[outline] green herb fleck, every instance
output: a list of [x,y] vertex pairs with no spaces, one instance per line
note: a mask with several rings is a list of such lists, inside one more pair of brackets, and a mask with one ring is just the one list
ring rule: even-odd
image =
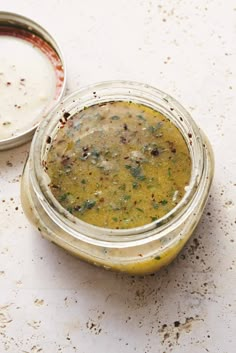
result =
[[163,205],[165,205],[169,202],[165,199],[164,199],[159,202]]
[[143,209],[139,208],[136,208],[136,210],[138,210],[140,212],[144,213]]
[[113,217],[112,219],[115,223],[116,221],[117,223],[118,219],[117,217]]
[[153,259],[157,260],[161,260],[161,256],[157,256]]
[[119,186],[119,189],[124,191],[125,189],[126,191],[126,184],[123,184]]
[[132,176],[137,178],[138,177],[141,175],[141,168],[139,166],[135,167],[137,166],[133,167],[130,169],[130,171]]
[[143,175],[139,175],[141,176],[137,176],[137,179],[141,181],[145,180],[147,178]]
[[168,176],[170,179],[171,175],[172,177],[171,168],[168,168]]
[[141,170],[140,166],[135,167],[137,166],[131,168],[131,175],[134,177],[139,177],[141,174]]
[[119,120],[121,118],[119,116],[115,115],[110,118],[113,120]]
[[149,132],[153,133],[157,130],[153,127],[155,126],[149,126],[148,129]]
[[142,171],[140,167],[141,166],[137,166],[125,165],[125,168],[129,170],[130,170],[130,172],[133,177],[138,179],[139,180],[145,180],[146,178],[143,174],[142,176]]
[[133,189],[137,189],[138,187],[138,183],[136,182],[134,182],[132,183]]
[[95,206],[96,202],[95,200],[86,200],[86,202],[85,200],[79,210],[79,212],[83,214],[86,210],[90,210],[91,209]]
[[132,197],[129,195],[124,195],[124,200],[126,200],[126,201],[130,199]]
[[58,199],[60,200],[58,201],[65,201],[70,193],[65,193],[61,195],[60,195]]
[[143,116],[144,115],[139,114],[138,116],[137,114],[137,118],[138,118],[143,121],[147,121],[146,120]]
[[86,184],[87,183],[85,179],[82,179],[81,182],[82,184]]
[[158,209],[159,207],[158,203],[157,202],[153,202],[153,207],[154,209]]
[[100,154],[100,152],[95,149],[91,152],[92,157],[97,158],[95,159],[99,158]]
[[156,221],[157,219],[157,217],[151,217],[152,222]]
[[161,124],[163,123],[159,122],[154,126],[151,125],[148,127],[148,131],[152,133],[154,133],[159,129],[161,129],[159,128],[163,125]]
[[66,208],[68,212],[70,212],[72,215],[73,209],[74,208],[70,206]]

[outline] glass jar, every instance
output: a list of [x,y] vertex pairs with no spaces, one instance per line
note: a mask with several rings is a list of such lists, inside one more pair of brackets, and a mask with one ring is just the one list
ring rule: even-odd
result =
[[[28,218],[38,229],[44,237],[82,259],[95,265],[118,271],[141,275],[154,272],[167,265],[174,259],[189,239],[200,219],[206,203],[212,181],[214,169],[214,160],[212,150],[208,140],[205,135],[198,127],[189,114],[176,100],[155,88],[139,83],[124,81],[110,81],[96,84],[79,90],[65,99],[52,110],[44,121],[39,126],[34,136],[29,156],[24,169],[21,187],[21,196],[23,208]],[[146,105],[161,113],[177,126],[186,141],[192,161],[192,170],[190,182],[182,199],[171,211],[161,218],[143,226],[129,229],[111,229],[94,226],[75,217],[62,207],[52,194],[49,187],[49,178],[45,170],[44,160],[49,149],[47,138],[55,136],[59,122],[65,111],[72,115],[88,106],[109,101],[130,101]]]

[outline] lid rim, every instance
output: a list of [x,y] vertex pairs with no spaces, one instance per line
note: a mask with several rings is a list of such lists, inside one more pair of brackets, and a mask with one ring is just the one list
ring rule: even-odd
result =
[[24,144],[31,140],[34,133],[40,123],[44,117],[48,115],[51,109],[60,102],[64,95],[66,90],[67,72],[64,55],[60,46],[51,34],[43,27],[32,19],[17,13],[5,11],[0,11],[0,25],[8,26],[14,28],[22,29],[38,36],[50,46],[57,54],[62,66],[63,70],[63,81],[60,90],[59,94],[56,99],[51,101],[53,104],[47,107],[40,118],[38,123],[32,123],[33,126],[11,137],[0,139],[0,151],[2,151],[14,148]]

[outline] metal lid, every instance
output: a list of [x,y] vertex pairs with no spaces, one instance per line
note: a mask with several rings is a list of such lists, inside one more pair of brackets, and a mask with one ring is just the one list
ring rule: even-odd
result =
[[52,107],[60,101],[65,92],[66,76],[64,59],[60,48],[51,35],[43,28],[32,20],[17,14],[5,12],[0,12],[0,150],[3,150],[18,146],[30,140],[38,124],[47,114]]

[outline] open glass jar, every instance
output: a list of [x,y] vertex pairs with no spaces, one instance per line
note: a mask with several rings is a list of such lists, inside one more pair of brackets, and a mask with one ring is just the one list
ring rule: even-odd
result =
[[[214,172],[214,162],[212,150],[208,140],[185,109],[175,100],[166,94],[154,88],[144,84],[125,81],[110,81],[96,84],[79,90],[65,99],[52,110],[44,121],[39,126],[34,136],[29,157],[24,168],[21,187],[21,195],[23,208],[30,221],[35,225],[42,234],[46,238],[87,262],[109,269],[135,274],[145,274],[154,272],[170,263],[177,255],[188,240],[199,221],[206,203]],[[65,112],[72,116],[86,107],[113,101],[130,101],[144,105],[161,113],[171,121],[180,131],[188,147],[192,163],[192,170],[190,182],[183,198],[173,209],[161,218],[143,226],[127,229],[111,229],[98,227],[84,222],[71,214],[55,199],[49,187],[49,177],[45,170],[45,161],[49,149],[48,138],[53,139],[56,134],[59,122]]]

